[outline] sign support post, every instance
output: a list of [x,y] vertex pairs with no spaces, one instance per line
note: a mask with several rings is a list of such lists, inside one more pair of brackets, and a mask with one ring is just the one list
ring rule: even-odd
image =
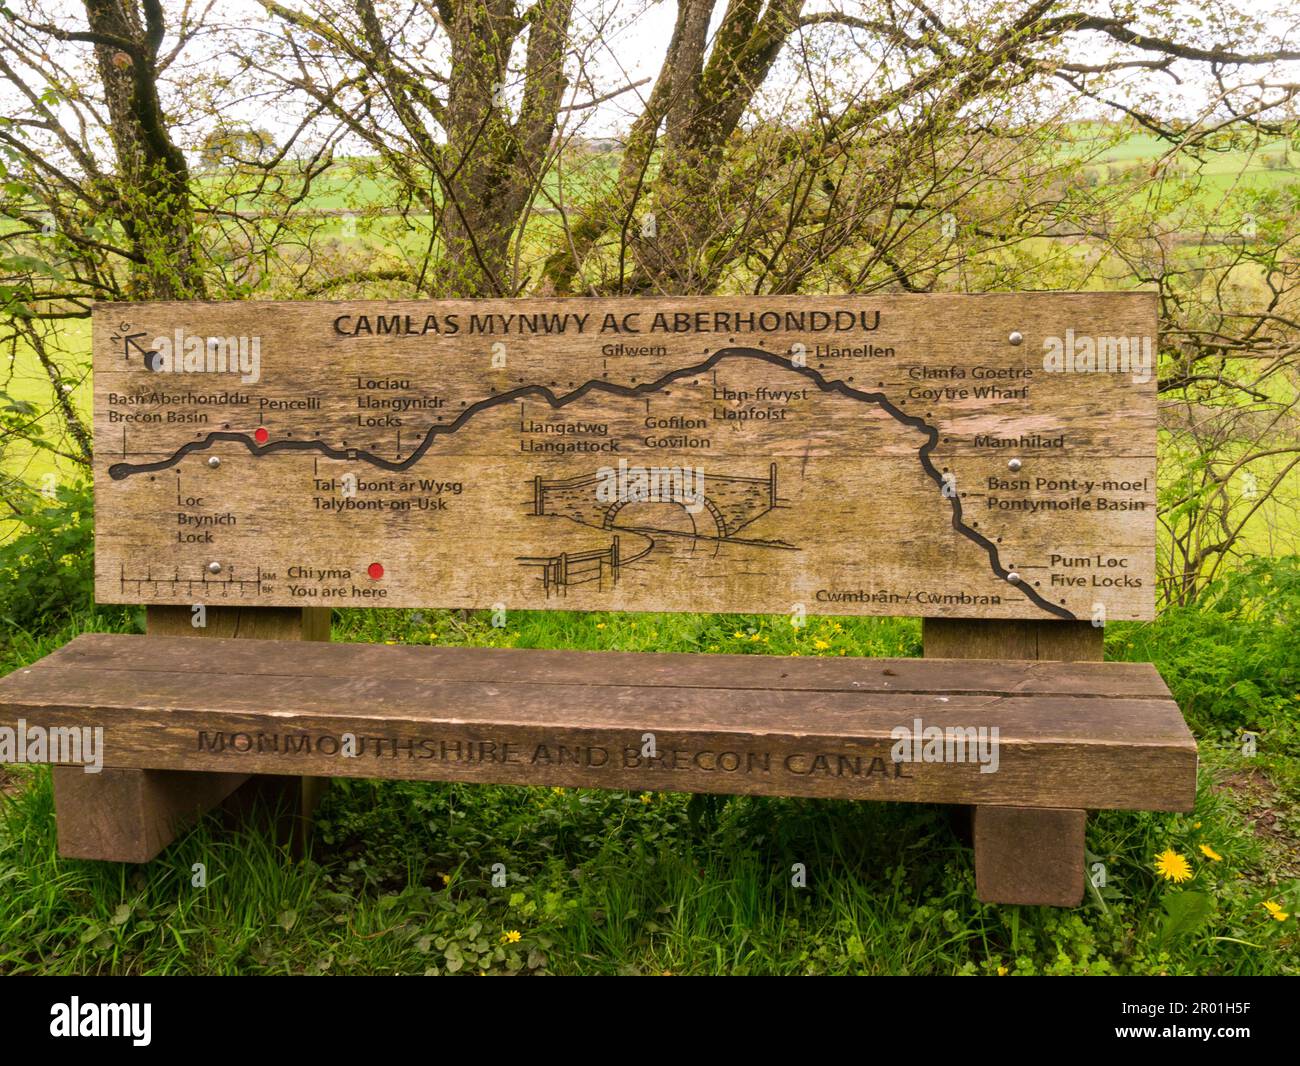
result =
[[[977,893],[981,899],[997,902],[1075,906],[1083,899],[1086,811],[1065,809],[976,806],[967,809],[972,813]],[[1101,661],[1103,657],[1103,629],[1086,622],[997,621],[927,618],[923,619],[923,656],[929,658]]]

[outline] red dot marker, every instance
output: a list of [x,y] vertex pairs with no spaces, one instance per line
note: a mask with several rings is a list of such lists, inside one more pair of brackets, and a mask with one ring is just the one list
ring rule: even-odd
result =
[[257,443],[262,444],[266,443],[269,438],[269,433],[264,427],[258,427],[254,433],[254,437]]
[[369,565],[367,572],[371,579],[378,580],[384,576],[384,568],[382,564],[376,562]]

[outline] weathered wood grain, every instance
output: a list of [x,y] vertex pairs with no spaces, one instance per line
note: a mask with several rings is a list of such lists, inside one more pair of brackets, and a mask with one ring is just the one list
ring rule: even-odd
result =
[[993,903],[1067,907],[1078,906],[1084,894],[1086,811],[1066,809],[1037,809],[981,805],[975,808],[973,825],[977,891],[980,900]]
[[[94,316],[97,563],[96,595],[101,601],[188,604],[699,610],[1022,618],[1150,618],[1153,613],[1155,382],[1126,373],[1051,373],[1043,365],[1051,338],[1146,338],[1155,343],[1153,293],[330,303],[326,302],[97,305]],[[146,370],[146,354],[173,347],[186,339],[257,339],[257,373]],[[688,471],[701,497],[630,502],[598,472],[637,469]],[[814,330],[811,316],[841,314],[857,324],[841,332]],[[517,332],[538,314],[566,324],[562,333]],[[748,315],[756,328],[713,329],[719,315]],[[410,334],[433,316],[441,332]]]
[[[191,606],[151,605],[146,610],[147,632],[151,638],[166,636],[275,641],[292,650],[325,645],[330,641],[331,609],[318,607],[274,607],[214,606],[206,609],[203,627],[195,627]],[[330,782],[326,777],[254,775],[227,799],[225,807],[237,817],[270,816],[268,828],[276,841],[287,842],[295,854],[306,854],[314,814]],[[202,645],[182,645],[197,655]]]
[[330,609],[309,607],[259,608],[231,605],[215,605],[207,607],[203,626],[195,627],[193,611],[190,606],[151,605],[146,611],[146,631],[150,636],[258,639],[286,641],[329,642],[330,633]]
[[1061,669],[1070,661],[1100,661],[1104,658],[1103,647],[1104,629],[1089,622],[1043,622],[1032,620],[990,622],[965,619],[928,618],[923,620],[923,644],[925,657],[961,660],[988,660],[1000,658],[1055,661]]
[[[104,726],[108,766],[421,779],[989,804],[1003,806],[1189,809],[1194,792],[1195,746],[1172,699],[1165,696],[1023,695],[958,694],[940,695],[919,661],[871,661],[872,667],[908,666],[910,689],[858,691],[800,686],[797,672],[817,661],[783,660],[796,684],[764,689],[735,688],[748,657],[692,657],[717,669],[714,686],[678,686],[652,669],[644,679],[630,662],[616,680],[605,676],[592,656],[593,684],[516,681],[490,656],[475,655],[479,679],[403,677],[383,667],[426,649],[336,645],[327,649],[339,670],[327,675],[287,662],[273,643],[207,640],[208,658],[195,659],[187,642],[100,635],[0,680],[0,709],[45,726]],[[998,770],[982,774],[978,763],[894,762],[892,729],[919,721],[925,726],[998,729]],[[98,654],[120,645],[119,662],[143,649],[158,649],[152,668],[118,668],[77,658],[83,643]],[[1096,692],[1126,687],[1124,674],[1094,663]],[[641,757],[646,734],[654,734],[656,759]],[[345,735],[353,736],[357,754],[346,755]],[[250,667],[265,654],[269,668]],[[1027,679],[1039,664],[1022,664]]]
[[[238,651],[240,675],[257,677],[376,678],[419,681],[521,683],[604,687],[635,685],[663,688],[724,688],[735,691],[792,690],[911,693],[926,695],[1068,696],[1168,699],[1168,688],[1150,663],[1109,662],[1101,671],[1093,665],[1051,661],[1027,662],[812,657],[799,659],[778,656],[351,644],[289,644],[277,641]],[[214,650],[206,645],[192,645],[171,636],[122,641],[117,634],[83,634],[47,657],[51,666],[145,674],[151,671],[212,673]]]

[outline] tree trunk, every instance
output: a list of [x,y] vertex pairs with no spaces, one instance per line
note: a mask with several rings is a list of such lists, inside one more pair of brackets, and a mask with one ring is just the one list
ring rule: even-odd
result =
[[134,266],[130,292],[132,298],[161,300],[203,298],[204,284],[195,247],[195,224],[186,157],[172,141],[158,95],[156,60],[165,29],[160,0],[142,0],[138,10],[133,0],[83,0],[88,22],[95,39],[95,56],[108,110],[109,131],[117,161],[116,187],[106,199],[116,205],[118,217],[139,260]]

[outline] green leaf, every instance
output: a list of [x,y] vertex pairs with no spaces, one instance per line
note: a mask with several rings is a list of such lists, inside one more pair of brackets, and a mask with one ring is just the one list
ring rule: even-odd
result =
[[1214,901],[1208,894],[1198,891],[1188,890],[1167,894],[1162,901],[1162,907],[1165,912],[1165,918],[1161,929],[1160,938],[1162,942],[1194,933],[1205,925],[1213,914],[1215,909]]

